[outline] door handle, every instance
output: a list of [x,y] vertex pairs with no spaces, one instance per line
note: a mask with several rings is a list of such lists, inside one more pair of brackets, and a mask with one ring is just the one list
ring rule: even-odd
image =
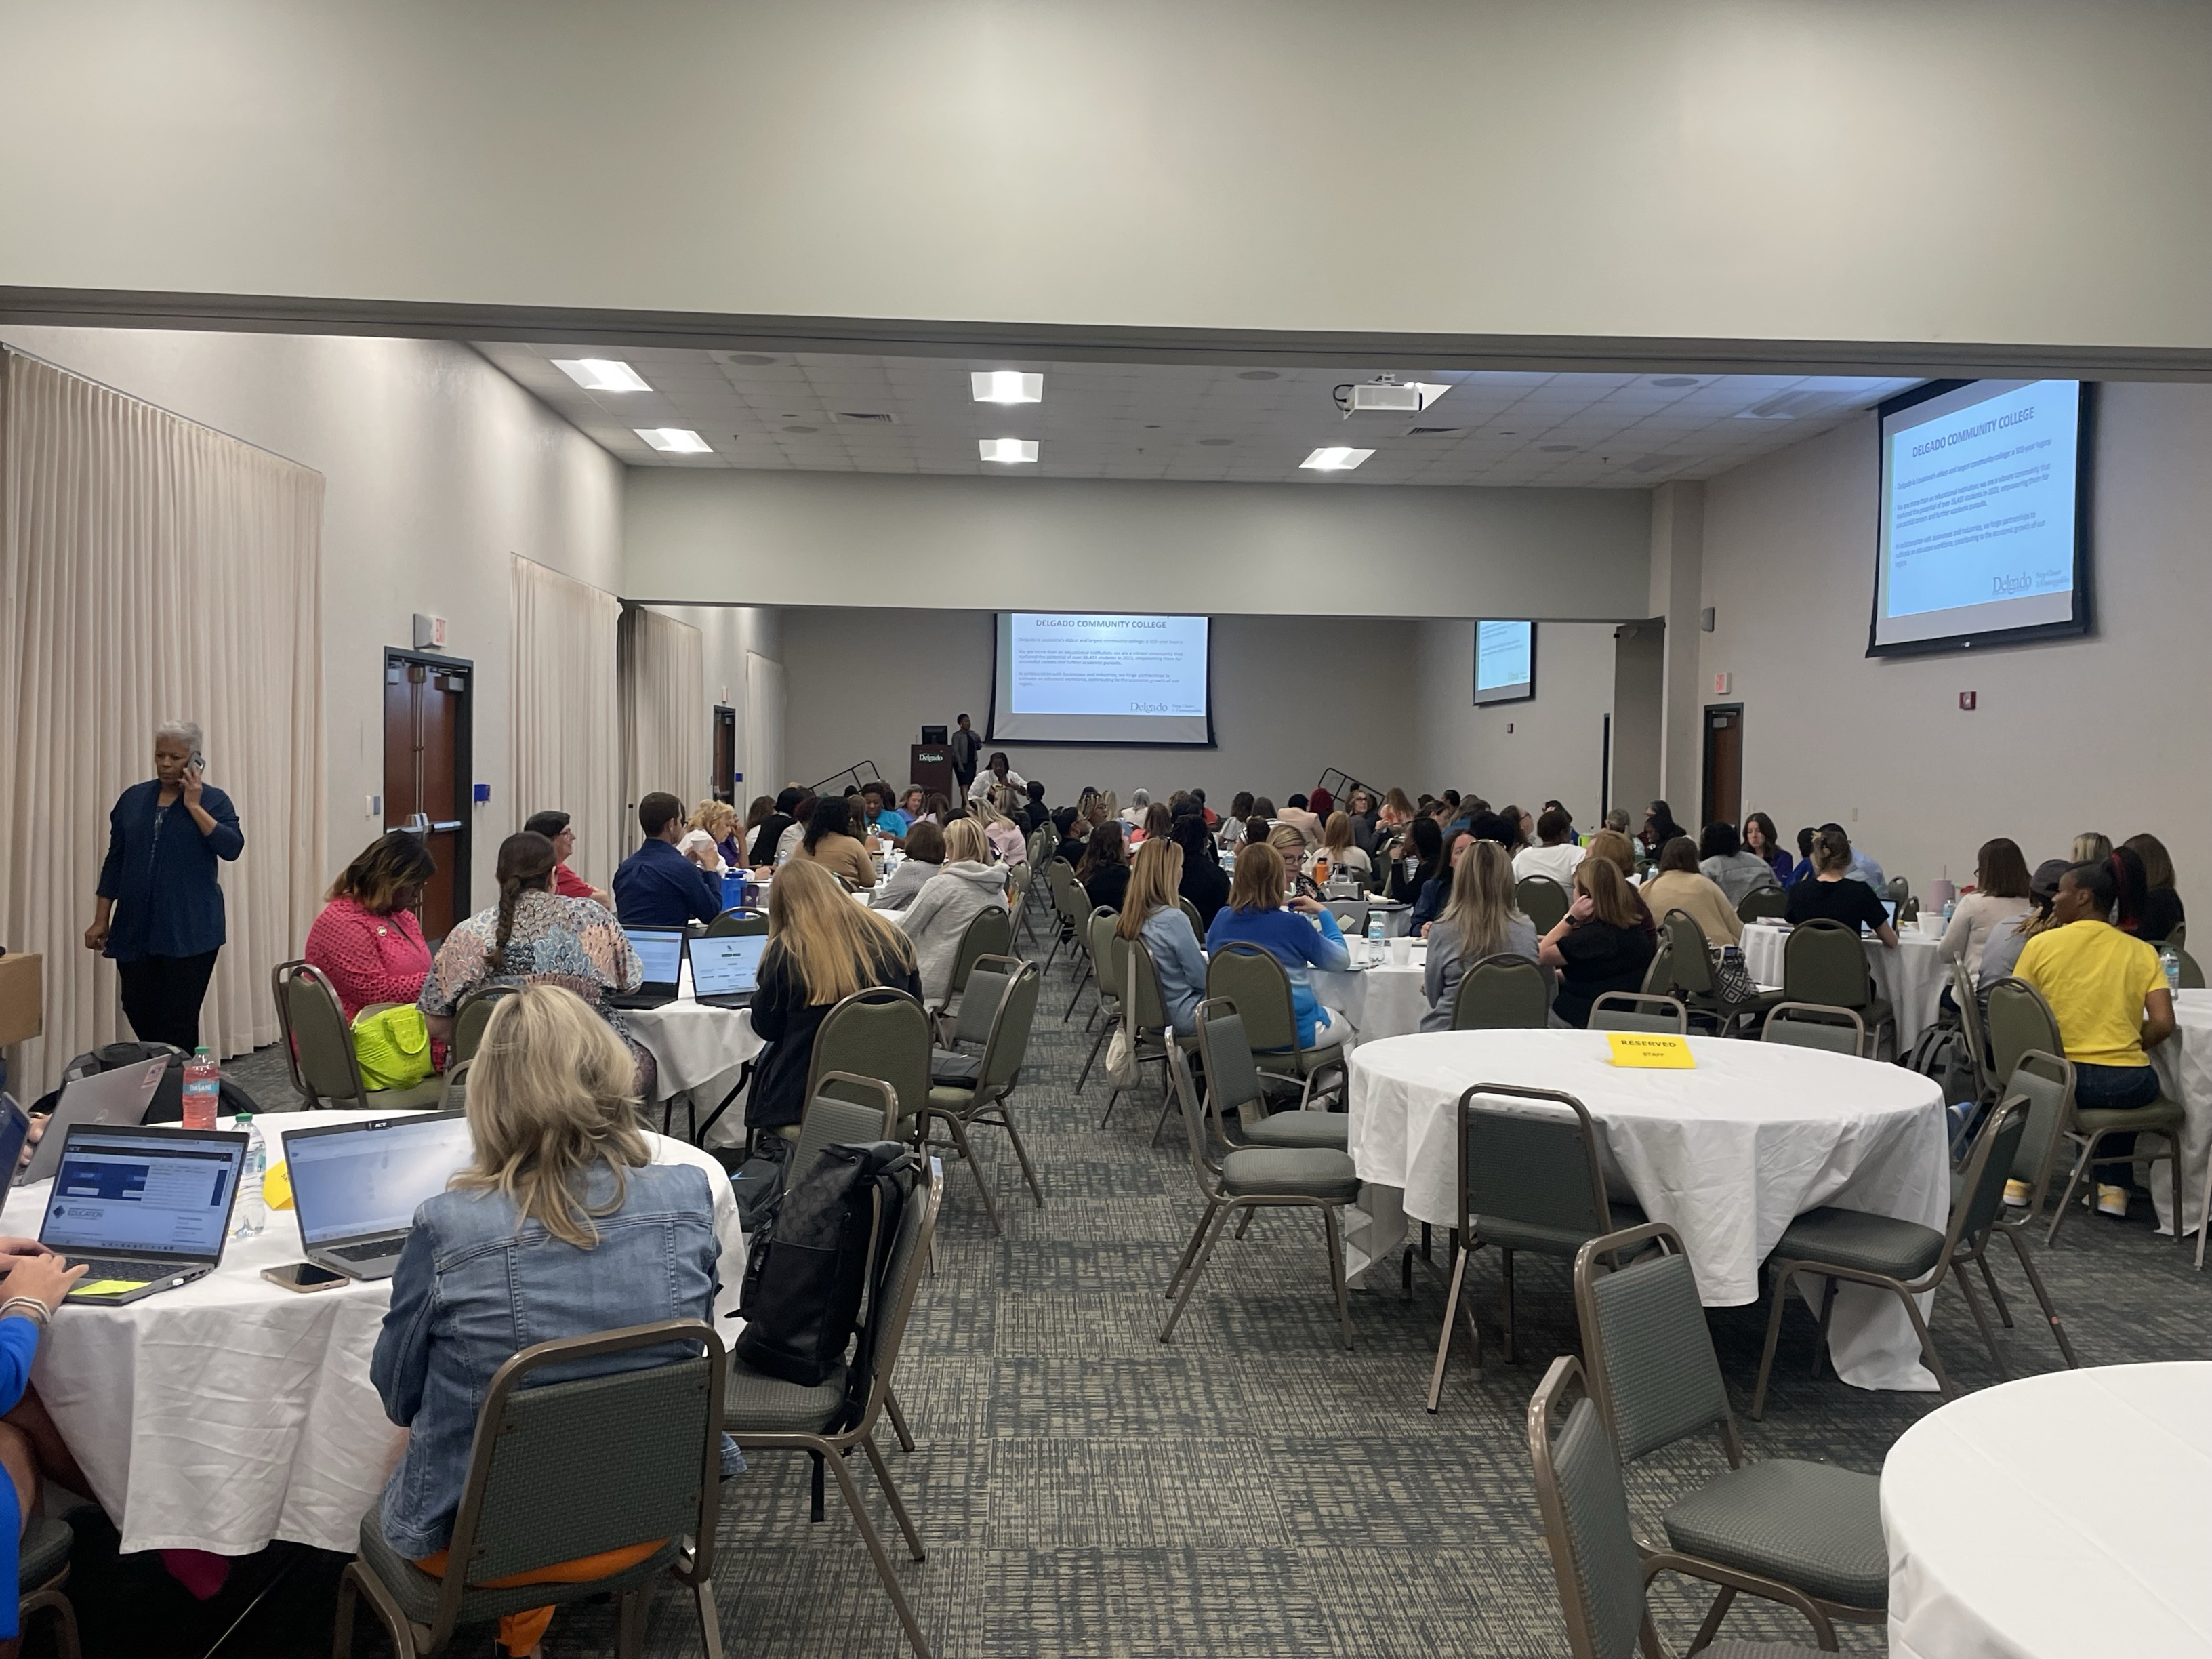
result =
[[459,820],[443,822],[433,822],[428,827],[432,833],[444,832],[458,832],[463,825]]

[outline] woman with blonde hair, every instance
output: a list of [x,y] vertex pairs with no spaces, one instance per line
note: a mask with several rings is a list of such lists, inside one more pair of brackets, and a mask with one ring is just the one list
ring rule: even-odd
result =
[[1210,955],[1232,945],[1252,945],[1267,951],[1282,965],[1290,981],[1300,1046],[1310,1048],[1335,1041],[1340,1033],[1328,1012],[1322,1007],[1311,986],[1311,969],[1346,972],[1351,959],[1334,916],[1314,899],[1301,894],[1285,901],[1286,874],[1282,854],[1266,839],[1247,844],[1237,855],[1229,901],[1215,917],[1208,930],[1206,947]]
[[[417,1208],[392,1282],[391,1304],[374,1352],[370,1374],[391,1421],[410,1431],[405,1449],[381,1496],[379,1524],[389,1547],[433,1576],[443,1575],[486,1385],[500,1365],[527,1345],[670,1319],[713,1320],[720,1271],[733,1286],[744,1272],[742,1245],[725,1261],[714,1228],[715,1196],[707,1172],[690,1163],[656,1163],[653,1140],[637,1127],[631,1059],[610,1027],[569,989],[536,983],[499,1003],[472,1063],[466,1109],[473,1158],[443,1192]],[[652,1556],[666,1540],[654,1540],[538,1571],[518,1583],[571,1583],[616,1574]],[[673,1345],[576,1362],[562,1371],[562,1381],[677,1361],[696,1351]],[[501,1617],[499,1637],[508,1655],[536,1655],[554,1612],[549,1606]],[[720,1457],[725,1477],[744,1468],[734,1443],[724,1437]]]
[[1298,896],[1318,901],[1322,896],[1319,886],[1307,872],[1306,862],[1309,850],[1303,833],[1293,824],[1279,822],[1268,828],[1264,842],[1274,848],[1285,866],[1285,891],[1295,891]]
[[944,832],[945,859],[939,869],[923,884],[909,905],[894,920],[912,944],[924,998],[933,1001],[948,994],[963,937],[975,916],[984,910],[1007,908],[1006,870],[992,862],[984,827],[974,816],[956,820]]
[[1451,1030],[1460,981],[1468,968],[1491,956],[1509,955],[1538,962],[1540,947],[1534,924],[1517,907],[1511,859],[1499,843],[1478,840],[1460,860],[1453,874],[1450,896],[1443,912],[1430,929],[1424,983],[1431,1009],[1420,1020],[1419,1030],[1431,1032]]
[[1002,786],[975,803],[975,810],[992,852],[1009,865],[1027,861],[1027,845],[1025,833],[1012,814],[1020,809],[1021,792],[1010,786]]
[[1148,838],[1133,860],[1130,880],[1115,929],[1121,940],[1143,939],[1155,966],[1164,1012],[1179,1035],[1194,1034],[1196,1010],[1205,996],[1206,961],[1194,929],[1179,903],[1185,849],[1169,836]]
[[1636,845],[1625,832],[1608,828],[1592,834],[1585,846],[1581,864],[1587,864],[1591,859],[1601,859],[1612,863],[1626,881],[1633,884],[1637,869]]
[[1313,873],[1317,860],[1326,859],[1331,876],[1353,872],[1371,875],[1372,866],[1369,854],[1356,844],[1354,823],[1350,815],[1340,810],[1332,813],[1324,824],[1319,848],[1305,856],[1304,867],[1309,873]]
[[1601,856],[1586,859],[1575,872],[1575,894],[1566,915],[1539,944],[1539,963],[1561,975],[1553,1012],[1572,1027],[1586,1027],[1594,1000],[1607,992],[1638,992],[1656,951],[1656,933],[1650,915],[1612,859]]
[[708,798],[696,803],[687,821],[687,830],[678,844],[680,852],[709,873],[720,874],[743,861],[738,845],[738,817],[731,805]]
[[[795,858],[776,878],[769,892],[769,940],[763,955],[750,1014],[754,1031],[768,1043],[757,1062],[746,1109],[747,1126],[757,1128],[797,1125],[801,1119],[814,1042],[823,1018],[840,1000],[862,989],[884,986],[918,998],[922,994],[913,946],[894,921],[854,902],[823,864]],[[901,1111],[912,1113],[921,1103],[901,1102]],[[947,830],[948,845],[959,823]]]

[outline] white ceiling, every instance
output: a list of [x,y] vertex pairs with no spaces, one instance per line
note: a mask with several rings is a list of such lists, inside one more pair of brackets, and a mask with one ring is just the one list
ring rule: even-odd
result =
[[[1799,441],[1916,383],[1912,379],[1437,371],[1410,362],[1357,373],[1329,368],[727,352],[684,349],[479,342],[483,354],[627,464],[638,465],[1188,480],[1644,488],[1669,478],[1705,478]],[[1332,398],[1336,386],[1382,376],[1451,385],[1452,390],[1418,416],[1365,414],[1342,420]],[[555,359],[613,357],[631,364],[653,388],[648,392],[588,392],[552,366]],[[1042,373],[1044,400],[1006,408],[971,401],[969,373],[998,368]],[[1310,450],[1334,444],[1374,449],[1374,457],[1352,473],[1322,474],[1299,469]],[[696,430],[714,452],[683,457],[653,451],[633,429],[668,426]],[[999,436],[1039,440],[1040,462],[1012,467],[979,460],[977,440]]]

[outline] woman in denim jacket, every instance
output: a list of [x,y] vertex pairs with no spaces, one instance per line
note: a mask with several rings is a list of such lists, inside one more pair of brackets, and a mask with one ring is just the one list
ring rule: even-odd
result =
[[[688,1164],[655,1164],[650,1140],[635,1125],[630,1054],[606,1023],[570,990],[539,983],[501,1001],[488,1024],[471,1069],[466,1107],[475,1157],[446,1191],[419,1207],[394,1275],[392,1304],[375,1349],[370,1374],[392,1421],[411,1431],[407,1449],[382,1494],[380,1524],[392,1549],[440,1576],[465,1481],[478,1412],[494,1372],[516,1352],[533,1344],[673,1318],[711,1320],[717,1283],[713,1197],[705,1171]],[[604,1577],[646,1559],[665,1540],[641,1539],[635,1546],[544,1571],[534,1582],[573,1582]],[[685,1357],[675,1347],[613,1355],[535,1373],[539,1384],[666,1363]],[[553,1610],[548,1607],[501,1619],[501,1640],[511,1656],[537,1654]],[[724,1438],[724,1475],[743,1468],[734,1443]]]

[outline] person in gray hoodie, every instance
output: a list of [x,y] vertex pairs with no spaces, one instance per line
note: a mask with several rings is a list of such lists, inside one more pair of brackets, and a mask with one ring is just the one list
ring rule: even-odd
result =
[[974,818],[961,818],[945,829],[945,862],[938,872],[925,880],[909,904],[893,919],[913,943],[925,1000],[933,1002],[947,994],[963,935],[975,915],[988,908],[1007,908],[1006,870],[990,863],[991,854],[981,825]]
[[918,820],[908,829],[903,860],[878,887],[871,901],[876,909],[890,911],[901,910],[912,903],[923,886],[939,872],[945,856],[944,834],[938,823]]

